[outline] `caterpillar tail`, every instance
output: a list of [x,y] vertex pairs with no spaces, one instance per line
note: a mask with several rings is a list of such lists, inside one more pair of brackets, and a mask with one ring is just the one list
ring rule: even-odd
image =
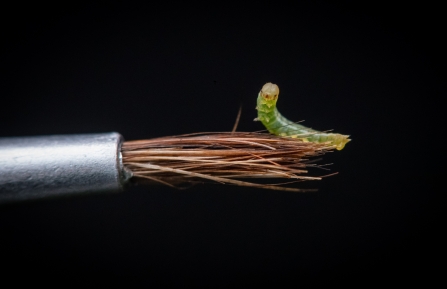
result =
[[336,133],[326,133],[314,130],[288,120],[280,114],[276,107],[276,103],[279,95],[279,88],[276,84],[270,83],[266,83],[262,88],[258,95],[256,108],[258,111],[258,117],[255,119],[262,122],[269,132],[275,135],[300,139],[305,142],[328,143],[335,146],[336,150],[342,150],[350,140],[348,135],[344,135]]

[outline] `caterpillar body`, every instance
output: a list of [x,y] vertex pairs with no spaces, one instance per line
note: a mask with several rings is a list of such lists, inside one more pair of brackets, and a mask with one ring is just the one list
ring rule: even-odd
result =
[[328,143],[335,146],[337,150],[343,149],[346,143],[350,141],[349,136],[336,133],[326,133],[314,130],[293,122],[287,119],[279,113],[276,107],[276,103],[279,95],[279,88],[276,84],[270,83],[266,83],[262,88],[258,95],[256,108],[258,111],[258,116],[255,120],[260,120],[270,133],[280,136],[300,139],[304,141],[320,143]]

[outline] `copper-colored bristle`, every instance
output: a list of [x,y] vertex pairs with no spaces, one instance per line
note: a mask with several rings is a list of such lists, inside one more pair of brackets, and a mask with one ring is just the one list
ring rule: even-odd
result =
[[254,179],[275,178],[288,179],[293,182],[305,180],[320,180],[321,177],[307,176],[308,159],[335,149],[332,145],[306,142],[296,139],[279,137],[266,133],[253,133],[236,132],[232,133],[198,133],[145,140],[129,141],[123,143],[122,150],[123,162],[126,167],[133,172],[134,177],[173,186],[210,180],[220,183],[296,192],[310,191],[277,184],[269,185],[243,181],[239,180],[247,178]]

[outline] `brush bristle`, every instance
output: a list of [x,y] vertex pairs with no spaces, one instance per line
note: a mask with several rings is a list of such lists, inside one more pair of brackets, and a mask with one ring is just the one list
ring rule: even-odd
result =
[[[199,183],[209,180],[220,183],[287,191],[303,192],[308,190],[285,186],[289,183],[307,180],[320,180],[321,176],[308,176],[307,167],[318,167],[309,161],[334,149],[334,146],[303,141],[295,139],[279,137],[266,133],[252,133],[236,132],[234,133],[199,133],[144,140],[128,141],[123,144],[122,149],[123,162],[127,169],[131,170],[135,178],[140,181],[156,182],[175,187],[184,187],[184,185]],[[288,183],[264,184],[244,181],[240,179],[287,179]]]

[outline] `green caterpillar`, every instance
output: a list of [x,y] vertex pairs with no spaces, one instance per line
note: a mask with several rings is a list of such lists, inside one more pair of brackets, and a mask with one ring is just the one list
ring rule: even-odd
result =
[[343,149],[346,143],[350,141],[349,136],[335,133],[325,133],[311,129],[296,123],[290,121],[280,114],[276,107],[276,103],[279,95],[279,88],[276,84],[270,83],[266,83],[262,88],[258,95],[256,108],[258,111],[258,116],[255,120],[260,120],[270,133],[280,136],[296,138],[300,139],[304,141],[320,143],[329,143],[335,146],[337,150]]

